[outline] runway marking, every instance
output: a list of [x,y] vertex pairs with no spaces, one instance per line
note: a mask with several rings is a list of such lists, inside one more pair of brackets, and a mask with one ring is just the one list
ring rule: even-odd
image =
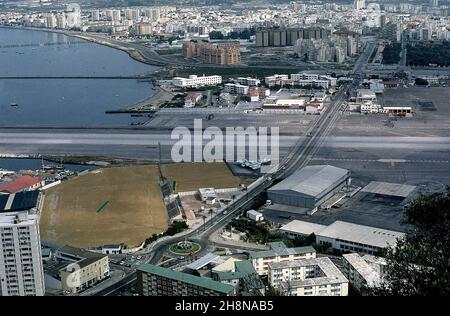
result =
[[432,134],[420,131],[416,131],[416,133],[425,135],[429,137],[437,137],[437,135]]
[[447,160],[416,160],[394,159],[362,159],[340,158],[326,158],[314,157],[316,158],[312,158],[312,160],[325,161],[340,161],[359,162],[388,163],[449,163],[449,161]]

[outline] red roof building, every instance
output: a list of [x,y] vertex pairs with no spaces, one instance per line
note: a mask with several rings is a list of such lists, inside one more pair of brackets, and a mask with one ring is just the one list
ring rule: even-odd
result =
[[7,193],[11,194],[26,190],[31,190],[36,189],[42,186],[44,182],[43,178],[28,176],[30,175],[26,175],[18,178],[14,180],[2,183],[0,183],[0,193]]

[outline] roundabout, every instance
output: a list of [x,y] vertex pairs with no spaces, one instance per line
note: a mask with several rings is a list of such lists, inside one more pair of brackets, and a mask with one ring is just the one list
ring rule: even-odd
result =
[[192,254],[198,252],[201,248],[201,246],[197,243],[185,240],[177,243],[175,243],[169,246],[169,249],[172,253],[180,255]]

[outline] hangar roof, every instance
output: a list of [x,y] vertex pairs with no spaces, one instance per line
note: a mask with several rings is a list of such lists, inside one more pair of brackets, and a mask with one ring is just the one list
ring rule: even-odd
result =
[[368,184],[368,185],[364,187],[361,191],[371,193],[379,194],[384,195],[404,197],[405,198],[415,190],[416,186],[393,183],[373,181]]
[[314,197],[318,197],[331,186],[350,172],[348,170],[328,165],[311,165],[303,168],[269,189],[268,191],[295,191],[302,194]]

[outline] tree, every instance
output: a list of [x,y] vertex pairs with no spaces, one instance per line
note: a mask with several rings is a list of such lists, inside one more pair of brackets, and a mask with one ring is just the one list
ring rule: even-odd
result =
[[399,240],[395,247],[386,249],[385,257],[387,262],[384,284],[379,288],[371,290],[369,294],[388,295],[421,295],[425,296],[432,295],[446,296],[450,295],[450,186],[446,192],[427,195],[422,195],[405,208],[404,223],[413,225],[413,230],[409,237]]
[[416,78],[415,81],[415,85],[425,86],[428,85],[428,81],[425,79],[420,78]]
[[212,39],[220,40],[224,39],[224,36],[222,32],[218,31],[211,31],[209,34],[209,38]]

